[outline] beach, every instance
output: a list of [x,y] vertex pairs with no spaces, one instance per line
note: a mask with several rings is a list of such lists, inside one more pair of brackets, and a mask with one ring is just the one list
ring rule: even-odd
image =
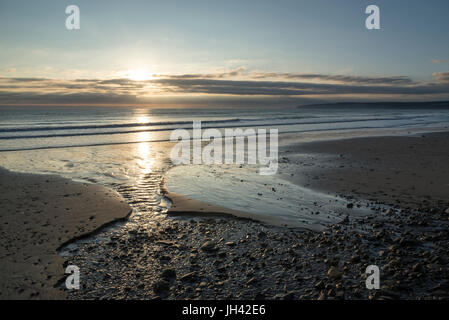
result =
[[[284,227],[242,216],[226,208],[196,200],[162,189],[164,194],[173,202],[167,212],[152,216],[142,216],[134,223],[124,222],[102,228],[92,236],[82,237],[103,224],[129,216],[129,207],[115,193],[94,185],[88,186],[52,176],[14,174],[2,171],[3,214],[26,212],[4,220],[17,224],[19,229],[4,228],[2,236],[11,237],[6,248],[19,281],[12,283],[9,276],[2,279],[2,286],[7,287],[8,298],[131,299],[391,299],[446,299],[448,293],[447,270],[449,215],[449,203],[445,191],[449,170],[446,166],[448,133],[407,136],[358,138],[321,142],[291,144],[281,148],[280,157],[289,165],[281,168],[280,175],[308,188],[345,197],[353,205],[348,211],[367,206],[371,213],[366,215],[349,214],[320,233],[303,228]],[[12,254],[19,246],[12,236],[21,230],[30,234],[51,234],[36,223],[31,231],[21,224],[35,221],[26,214],[30,210],[49,217],[54,215],[56,220],[47,221],[55,238],[50,237],[39,247],[31,246],[22,253]],[[81,289],[68,291],[62,289],[60,279],[64,277],[64,265],[76,264],[81,270]],[[367,290],[365,286],[365,267],[377,264],[381,270],[381,290]],[[39,285],[60,284],[48,290],[25,289],[25,279]],[[87,203],[100,191],[105,204],[92,207]],[[48,268],[27,263],[38,259],[50,264]],[[67,211],[80,218],[75,221],[66,221]],[[22,197],[14,197],[24,185],[29,186]],[[45,198],[56,209],[42,209]],[[25,239],[21,241],[35,242],[33,237]],[[95,219],[89,218],[96,211]]]
[[0,267],[2,271],[0,278],[0,299],[62,299],[67,298],[67,293],[64,289],[66,263],[63,258],[59,256],[58,249],[68,241],[87,236],[104,226],[118,220],[124,220],[131,213],[131,209],[116,192],[97,185],[77,183],[54,175],[38,175],[14,173],[0,168],[0,185],[1,249]]
[[314,143],[293,145],[285,148],[286,154],[294,154],[289,159],[301,166],[301,163],[315,163],[311,166],[307,165],[303,166],[300,175],[292,176],[288,174],[284,176],[298,184],[302,184],[310,188],[361,199],[371,199],[395,206],[408,207],[420,207],[424,205],[448,205],[449,185],[448,181],[449,169],[447,162],[449,158],[449,135],[446,131],[438,133],[425,133],[409,135],[405,137],[397,136],[371,137],[318,142]]
[[[24,3],[1,0],[0,11],[0,119],[0,300],[86,300],[144,300],[146,311],[163,315],[223,317],[243,315],[282,319],[281,312],[302,315],[305,300],[449,300],[449,80],[448,1],[379,1],[369,4],[364,1],[203,1],[81,1],[74,3],[47,0]],[[332,309],[315,307],[314,313]],[[345,308],[347,303],[331,303]],[[295,303],[275,302],[294,299]],[[342,314],[355,313],[347,309]]]

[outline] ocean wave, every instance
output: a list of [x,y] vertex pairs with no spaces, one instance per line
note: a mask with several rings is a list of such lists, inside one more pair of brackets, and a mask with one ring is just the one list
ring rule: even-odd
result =
[[[161,121],[163,122],[131,123],[119,123],[96,125],[81,125],[59,126],[48,126],[42,127],[38,126],[34,126],[18,128],[0,128],[0,133],[19,132],[45,131],[66,130],[76,130],[99,129],[105,129],[137,127],[161,126],[176,125],[180,125],[192,123],[192,121]],[[241,120],[238,118],[231,118],[233,119],[214,120],[210,120],[202,121],[202,123],[220,123],[237,122]]]
[[[259,122],[253,123],[245,123],[246,121],[239,119],[224,121],[202,121],[201,124],[203,129],[213,128],[222,129],[228,128],[265,127],[297,125],[315,125],[343,123],[351,123],[360,122],[377,121],[402,120],[404,119],[392,118],[383,118],[367,119],[338,120],[312,121],[290,122],[264,123],[260,121],[269,121],[265,119],[259,119]],[[190,130],[193,126],[182,126],[184,127],[168,128],[169,127],[148,129],[128,130],[105,131],[93,132],[81,132],[49,134],[17,135],[12,135],[0,136],[0,140],[25,139],[45,138],[68,137],[90,136],[120,134],[125,134],[145,132],[160,132],[178,129]],[[181,121],[179,122],[170,122],[170,124],[192,124],[192,121]],[[122,128],[120,127],[106,127],[96,127],[91,129],[112,128]],[[218,126],[216,125],[209,125],[213,123],[215,124],[222,123],[227,123],[227,125]],[[238,122],[242,121],[238,124],[228,124],[232,122]],[[13,133],[11,132],[0,132],[1,133]],[[58,129],[62,131],[67,129]],[[81,129],[89,129],[84,127]],[[33,132],[37,130],[29,130]]]
[[[0,152],[25,151],[37,150],[70,148],[89,147],[105,146],[120,145],[144,143],[154,143],[173,142],[168,138],[163,139],[158,139],[139,141],[119,141],[111,142],[85,143],[79,143],[56,145],[47,145],[28,147],[9,148],[3,149],[0,148]],[[356,127],[336,128],[330,128],[314,129],[302,130],[296,129],[279,132],[279,134],[306,133],[329,132],[349,132],[353,130],[360,130],[381,129],[379,128],[366,126],[354,126]],[[421,128],[419,127],[425,128],[425,124],[404,124],[400,125],[394,124],[395,125],[385,126],[380,128],[386,130],[391,129],[403,129],[408,128],[412,130],[414,127]],[[446,125],[447,123],[439,121],[441,122],[435,122],[434,124]],[[238,136],[253,136],[251,135],[245,134],[243,135],[235,135]],[[192,136],[189,140],[193,141]],[[433,123],[427,123],[428,126]]]

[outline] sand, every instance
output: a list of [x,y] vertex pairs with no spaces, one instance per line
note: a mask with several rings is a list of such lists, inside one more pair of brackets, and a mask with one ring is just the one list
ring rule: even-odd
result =
[[116,192],[100,186],[76,182],[52,175],[38,175],[15,173],[0,168],[0,256],[0,299],[60,299],[66,297],[66,292],[60,289],[59,284],[64,283],[65,277],[64,259],[58,255],[58,248],[65,243],[93,232],[102,226],[116,220],[124,219],[131,213],[131,209]]
[[300,166],[294,173],[284,171],[284,177],[298,184],[317,190],[359,199],[374,200],[404,207],[417,207],[425,205],[449,204],[449,132],[404,136],[398,136],[359,138],[299,144],[286,147],[283,153],[290,161]]

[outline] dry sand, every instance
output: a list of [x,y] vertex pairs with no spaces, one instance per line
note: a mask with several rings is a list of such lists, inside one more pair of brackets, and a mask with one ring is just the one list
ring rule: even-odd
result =
[[76,182],[52,175],[36,175],[15,173],[0,168],[0,257],[0,299],[51,299],[66,298],[66,293],[58,288],[57,284],[64,280],[64,259],[58,255],[57,249],[66,242],[90,233],[102,226],[115,220],[124,219],[131,213],[131,209],[116,192],[100,186]]

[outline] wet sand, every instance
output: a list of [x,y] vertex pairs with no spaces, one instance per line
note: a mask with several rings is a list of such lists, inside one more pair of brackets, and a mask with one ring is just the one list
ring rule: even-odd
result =
[[344,196],[384,202],[391,205],[397,205],[403,207],[418,207],[424,205],[449,205],[449,132],[403,136],[394,136],[337,140],[293,145],[285,148],[283,153],[290,163],[294,163],[298,168],[292,177],[291,172],[284,172],[284,178],[313,189]]
[[300,222],[296,223],[286,224],[275,217],[263,216],[243,211],[234,210],[217,205],[193,199],[184,195],[169,191],[164,184],[161,188],[163,195],[171,201],[171,205],[166,213],[168,216],[181,217],[193,217],[216,218],[230,218],[240,220],[252,221],[258,223],[267,224],[273,226],[285,227],[308,230],[317,231],[315,232],[323,231],[326,227],[316,224],[309,224],[306,226]]
[[124,219],[131,213],[131,209],[116,192],[97,185],[78,183],[52,175],[37,175],[14,173],[0,168],[0,246],[1,250],[0,269],[0,299],[61,299],[66,297],[66,292],[60,289],[58,284],[65,280],[64,269],[65,260],[58,255],[57,249],[67,242],[79,237],[85,236],[112,221]]

